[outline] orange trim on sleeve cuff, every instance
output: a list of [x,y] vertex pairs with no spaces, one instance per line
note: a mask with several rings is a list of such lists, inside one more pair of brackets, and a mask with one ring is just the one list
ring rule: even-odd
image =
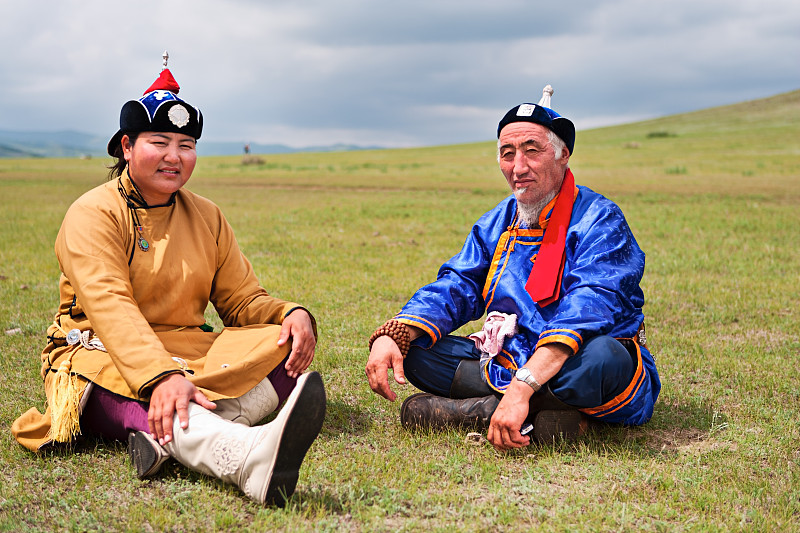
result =
[[536,349],[544,345],[554,343],[561,343],[566,345],[573,350],[573,356],[581,348],[577,341],[572,337],[564,335],[551,335],[541,339],[540,339],[536,346]]
[[583,341],[582,336],[576,331],[569,329],[565,329],[553,329],[544,331],[540,335],[540,340],[544,336],[552,333],[561,332],[566,332],[571,334],[578,339],[581,344]]
[[[438,341],[441,337],[435,325],[428,326],[426,323],[411,319],[407,318],[401,318],[395,317],[394,319],[404,324],[417,327],[422,330],[426,332],[431,339],[431,344],[427,347],[429,348]],[[436,329],[434,332],[434,327]]]

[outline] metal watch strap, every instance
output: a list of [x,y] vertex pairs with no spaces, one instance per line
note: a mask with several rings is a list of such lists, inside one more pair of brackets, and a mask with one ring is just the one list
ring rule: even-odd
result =
[[541,386],[528,369],[523,367],[518,370],[515,375],[516,379],[520,380],[528,385],[536,392],[540,390]]

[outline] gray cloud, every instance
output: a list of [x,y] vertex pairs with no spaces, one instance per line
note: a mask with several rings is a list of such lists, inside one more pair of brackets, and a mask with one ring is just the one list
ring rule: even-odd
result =
[[159,73],[161,51],[170,50],[170,68],[182,87],[181,95],[204,110],[207,139],[306,145],[341,142],[400,146],[455,143],[491,139],[501,113],[522,101],[537,101],[545,84],[555,86],[553,106],[584,128],[737,102],[799,88],[800,6],[793,0],[745,2],[676,0],[666,3],[630,0],[535,3],[524,0],[373,2],[363,0],[282,2],[246,0],[219,2],[208,0],[114,4],[98,0],[65,0],[43,7],[36,3],[6,3],[0,10],[0,43],[6,52],[0,58],[0,129],[50,130],[72,129],[101,134],[114,132],[122,102],[138,96]]

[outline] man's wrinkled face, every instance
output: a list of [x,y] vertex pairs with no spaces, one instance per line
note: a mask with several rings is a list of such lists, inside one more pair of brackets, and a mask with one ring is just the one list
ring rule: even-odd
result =
[[500,168],[518,202],[531,205],[546,204],[557,194],[565,174],[569,157],[568,150],[564,150],[560,159],[556,160],[554,150],[548,138],[548,129],[538,124],[526,122],[515,122],[503,127],[498,142],[498,156]]

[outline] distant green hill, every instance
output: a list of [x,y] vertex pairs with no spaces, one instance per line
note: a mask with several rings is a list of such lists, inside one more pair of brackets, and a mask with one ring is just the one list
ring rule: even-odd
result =
[[105,145],[107,141],[96,136],[70,130],[51,132],[36,132],[0,130],[0,157],[68,157],[101,156],[105,155]]
[[[70,130],[54,132],[31,132],[0,130],[0,158],[58,157],[107,157],[106,148],[109,137],[103,137]],[[265,145],[250,142],[249,146],[252,154],[263,154],[305,152],[324,152],[372,149],[380,148],[345,144],[299,148],[278,144]],[[202,156],[209,155],[243,155],[245,143],[233,142],[218,142],[202,140],[198,145],[198,154]]]
[[[608,194],[626,193],[631,190],[685,190],[693,193],[725,191],[738,194],[744,193],[800,190],[800,94],[799,90],[763,99],[623,125],[579,131],[570,164],[578,182]],[[222,180],[331,188],[340,186],[374,188],[491,190],[505,195],[507,188],[497,168],[495,140],[477,143],[417,148],[328,153],[280,154],[264,156],[264,164],[253,166],[244,171],[239,157],[205,157],[196,174]]]
[[800,89],[767,98],[707,109],[618,126],[601,128],[580,132],[583,142],[596,146],[606,146],[638,140],[646,141],[677,136],[697,140],[710,137],[721,138],[738,137],[741,133],[753,140],[756,136],[762,137],[758,144],[765,142],[775,143],[777,149],[797,148],[800,129]]
[[[618,163],[646,166],[656,173],[690,174],[699,170],[708,171],[710,159],[718,162],[717,171],[761,173],[775,164],[763,159],[766,154],[797,154],[800,131],[800,90],[767,98],[628,124],[578,132],[573,166],[589,173],[597,172],[616,167]],[[0,157],[73,157],[90,156],[105,157],[106,138],[73,131],[51,132],[17,132],[0,130]],[[367,150],[380,151],[378,147],[343,145],[295,149],[287,146],[251,144],[252,154],[283,154],[298,152],[320,152],[337,159],[336,153]],[[242,155],[244,144],[202,141],[198,147],[198,153],[205,157]],[[417,155],[422,158],[454,150],[462,155],[471,146],[493,146],[492,142],[446,147],[431,147],[398,152]],[[708,161],[681,161],[675,157],[681,153],[705,157]],[[784,171],[797,173],[797,166],[780,164]]]
[[[649,184],[654,187],[666,179],[673,184],[682,182],[694,192],[720,190],[730,186],[741,192],[756,192],[784,188],[787,181],[795,182],[800,195],[800,89],[768,98],[681,114],[630,124],[578,132],[572,168],[582,174],[578,180],[600,181],[612,188],[624,188],[626,183]],[[728,185],[731,176],[748,178]]]
[[0,158],[19,158],[42,157],[34,153],[16,148],[11,146],[0,144]]

